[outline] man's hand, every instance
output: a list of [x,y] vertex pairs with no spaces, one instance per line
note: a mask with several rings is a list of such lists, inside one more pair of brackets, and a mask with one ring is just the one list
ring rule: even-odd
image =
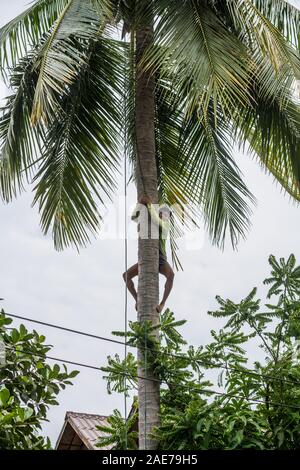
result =
[[139,199],[139,203],[145,205],[151,204],[151,199],[147,196],[143,196]]

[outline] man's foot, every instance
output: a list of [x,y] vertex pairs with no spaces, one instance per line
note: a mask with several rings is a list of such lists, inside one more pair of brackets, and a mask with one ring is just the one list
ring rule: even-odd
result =
[[160,313],[161,313],[164,308],[164,303],[160,303],[156,308],[157,312]]

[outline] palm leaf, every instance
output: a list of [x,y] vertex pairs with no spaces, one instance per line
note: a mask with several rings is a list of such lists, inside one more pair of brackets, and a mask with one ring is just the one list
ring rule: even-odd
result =
[[234,125],[237,127],[236,138],[243,148],[249,143],[250,151],[258,160],[266,171],[271,173],[284,189],[296,200],[300,200],[300,107],[293,97],[284,92],[285,88],[283,88],[284,98],[275,95],[267,101],[261,96],[260,89],[261,84],[258,84],[253,90],[253,102],[251,107],[239,109],[234,119]]
[[11,73],[10,79],[10,83],[13,93],[7,98],[5,106],[2,109],[0,120],[0,143],[1,147],[0,160],[0,190],[2,198],[7,202],[11,200],[23,187],[24,176],[29,181],[33,168],[33,164],[39,153],[39,141],[43,141],[44,134],[42,126],[34,128],[31,127],[30,117],[36,83],[37,81],[37,74],[32,71],[35,56],[32,52],[18,64]]
[[212,241],[222,247],[228,230],[233,247],[237,245],[240,236],[244,237],[249,227],[250,209],[247,204],[247,199],[254,203],[254,198],[246,187],[241,178],[239,170],[233,160],[230,149],[232,144],[229,140],[229,136],[232,132],[230,122],[224,117],[220,106],[217,115],[218,126],[214,127],[215,117],[214,105],[209,105],[209,119],[205,119],[205,113],[200,117],[195,111],[190,117],[186,118],[184,110],[184,101],[173,86],[174,80],[156,72],[156,116],[155,120],[156,136],[156,155],[160,201],[166,203],[175,209],[175,217],[171,232],[171,243],[173,258],[176,266],[176,238],[182,234],[182,225],[188,228],[195,228],[203,217]]
[[244,238],[250,226],[249,219],[251,212],[247,202],[254,203],[255,199],[245,185],[241,177],[241,173],[233,159],[231,149],[233,145],[229,137],[231,133],[230,125],[219,108],[218,127],[214,126],[215,115],[212,105],[208,119],[204,115],[199,118],[195,113],[186,124],[182,139],[183,144],[181,154],[186,157],[181,161],[184,169],[189,172],[189,182],[185,190],[187,194],[193,194],[193,199],[197,196],[204,216],[206,226],[213,243],[223,248],[227,231],[229,231],[232,246],[236,247],[240,237]]
[[7,66],[15,66],[20,58],[24,56],[32,47],[38,44],[45,33],[49,30],[56,20],[67,4],[69,0],[39,0],[34,2],[29,8],[12,20],[0,29],[0,67],[3,73],[3,68]]
[[185,98],[186,111],[190,112],[197,106],[203,110],[207,110],[212,98],[215,109],[219,105],[223,106],[223,110],[230,113],[236,101],[247,103],[249,98],[247,93],[249,78],[248,61],[245,47],[239,39],[229,31],[211,9],[199,2],[190,0],[190,1],[159,2],[157,11],[158,19],[155,31],[156,46],[148,51],[144,59],[144,67],[153,67],[173,76],[177,89]]
[[71,244],[84,246],[89,240],[89,233],[95,234],[98,230],[101,218],[97,204],[97,199],[103,205],[106,197],[110,197],[115,186],[114,176],[118,167],[118,157],[121,116],[120,111],[122,107],[120,102],[123,68],[123,56],[119,43],[106,39],[98,39],[91,47],[77,74],[76,81],[69,88],[69,92],[61,97],[60,110],[52,119],[43,151],[43,162],[35,178],[36,185],[34,202],[39,204],[42,229],[46,234],[51,227],[56,248],[60,249]]
[[[281,16],[273,24],[274,16],[265,16],[266,10],[262,8],[264,1],[243,0],[245,1],[226,0],[233,24],[237,31],[240,38],[251,51],[255,51],[261,55],[263,59],[267,58],[270,60],[275,71],[280,75],[282,69],[284,70],[287,65],[294,77],[300,79],[300,63],[299,56],[296,49],[286,39],[282,30],[282,24],[279,30],[276,25],[283,20]],[[274,7],[272,1],[272,7],[269,5],[269,10]]]
[[[286,0],[251,0],[254,11],[258,11],[257,20],[253,25],[257,27],[256,34],[259,32],[258,22],[260,21],[258,15],[261,15],[279,31],[287,40],[298,48],[299,34],[300,22],[299,24],[300,14],[300,8]],[[236,1],[236,6],[232,0],[209,0],[209,3],[220,19],[232,30],[246,40],[255,47],[255,41],[263,38],[258,35],[253,43],[253,33],[250,18],[248,18],[248,22],[243,24],[241,17],[243,9],[251,8],[251,4],[245,5],[241,5],[243,2]],[[236,9],[240,9],[240,13],[236,14]],[[266,26],[260,24],[261,30]],[[244,35],[240,35],[243,30]],[[247,23],[249,27],[245,28]]]
[[286,0],[252,0],[253,3],[260,12],[278,29],[287,40],[295,45],[298,50],[299,47],[300,19],[300,4],[298,7]]
[[[89,41],[95,40],[104,27],[104,10],[102,19],[100,18],[98,9],[94,8],[94,0],[87,0],[83,2],[80,0],[70,0],[58,18],[39,55],[35,66],[39,72],[39,77],[36,89],[32,114],[32,120],[35,124],[41,117],[46,123],[50,113],[56,110],[57,104],[55,98],[56,93],[63,94],[76,78],[79,63],[84,60],[85,51],[77,47],[82,39],[88,45]],[[107,5],[107,0],[103,0],[103,4]]]
[[[213,243],[223,247],[228,228],[233,247],[237,245],[240,236],[244,237],[249,227],[250,209],[247,204],[247,200],[254,203],[254,198],[246,187],[241,178],[239,170],[233,160],[230,150],[233,144],[229,142],[230,126],[219,108],[218,127],[214,126],[215,115],[213,105],[209,109],[209,121],[205,117],[204,113],[201,119],[196,112],[189,118],[185,119],[179,99],[173,101],[172,107],[164,114],[160,108],[160,114],[164,116],[157,124],[160,136],[160,183],[169,198],[170,205],[174,201],[181,207],[189,207],[190,211],[184,221],[198,226],[200,213],[204,216],[205,223]],[[167,103],[160,103],[161,109]],[[162,95],[166,100],[166,91]],[[177,195],[181,196],[176,200]]]

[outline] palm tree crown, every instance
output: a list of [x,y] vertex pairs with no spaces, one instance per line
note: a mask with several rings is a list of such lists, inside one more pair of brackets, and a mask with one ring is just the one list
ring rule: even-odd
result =
[[[120,148],[124,145],[134,168],[137,162],[134,117],[135,110],[134,93],[137,74],[134,58],[135,52],[134,38],[137,27],[154,17],[154,43],[146,52],[142,60],[144,70],[150,69],[155,77],[155,131],[159,197],[164,203],[181,205],[189,204],[191,208],[189,220],[193,218],[199,205],[212,241],[222,246],[228,230],[233,244],[248,231],[252,196],[243,181],[232,151],[233,144],[246,145],[260,163],[294,199],[300,200],[299,105],[294,94],[300,75],[299,47],[300,29],[300,12],[287,2],[280,0],[92,0],[37,0],[27,10],[0,30],[0,60],[2,73],[9,76],[9,83],[12,91],[5,104],[0,121],[1,156],[0,161],[0,190],[3,200],[10,201],[28,182],[33,183],[34,203],[39,205],[42,229],[46,233],[52,229],[55,245],[59,250],[70,244],[85,245],[91,234],[98,231],[101,220],[101,208],[107,196],[112,197],[119,165]],[[115,32],[120,25],[123,29],[123,40],[117,40]]]

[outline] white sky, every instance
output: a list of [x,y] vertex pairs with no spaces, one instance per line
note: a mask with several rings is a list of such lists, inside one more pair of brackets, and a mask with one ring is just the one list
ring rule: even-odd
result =
[[292,5],[297,6],[295,7],[300,8],[300,0],[288,0],[288,4],[289,3]]
[[[0,205],[0,258],[1,262],[0,297],[6,298],[3,307],[10,312],[109,337],[111,330],[122,330],[124,323],[123,283],[121,276],[124,265],[124,242],[120,240],[105,240],[100,238],[78,255],[75,251],[68,250],[62,253],[55,252],[51,239],[43,236],[39,228],[39,219],[36,209],[31,209],[32,194],[28,192],[8,206]],[[252,218],[253,227],[246,241],[240,244],[239,251],[235,252],[228,248],[223,253],[211,246],[207,238],[199,250],[189,250],[183,242],[180,255],[186,271],[176,274],[174,290],[167,306],[175,311],[177,318],[184,318],[189,321],[183,329],[186,338],[191,344],[200,345],[210,340],[210,330],[221,326],[215,320],[207,316],[206,311],[216,309],[215,294],[238,301],[246,295],[252,287],[258,285],[264,294],[261,282],[268,273],[267,257],[271,254],[287,257],[292,251],[300,259],[299,235],[300,231],[300,211],[260,169],[256,163],[241,155],[237,157],[249,187],[259,201]],[[116,395],[107,396],[105,384],[99,373],[83,369],[73,385],[59,396],[59,406],[52,408],[49,414],[50,423],[45,426],[45,431],[54,443],[63,424],[64,416],[67,410],[108,415],[116,407],[123,409],[123,397]],[[51,355],[94,365],[104,365],[108,354],[123,353],[121,347],[33,325],[36,330],[47,335],[47,342],[54,345]],[[24,9],[28,2],[23,0],[9,0],[1,3],[1,25]],[[129,241],[129,263],[134,263],[136,259],[136,241]],[[130,299],[129,318],[135,320],[135,311]],[[0,82],[0,99],[6,94],[5,86]],[[129,204],[134,204],[134,191],[131,187]],[[107,218],[112,223],[112,213]],[[253,357],[258,353],[253,349]]]

